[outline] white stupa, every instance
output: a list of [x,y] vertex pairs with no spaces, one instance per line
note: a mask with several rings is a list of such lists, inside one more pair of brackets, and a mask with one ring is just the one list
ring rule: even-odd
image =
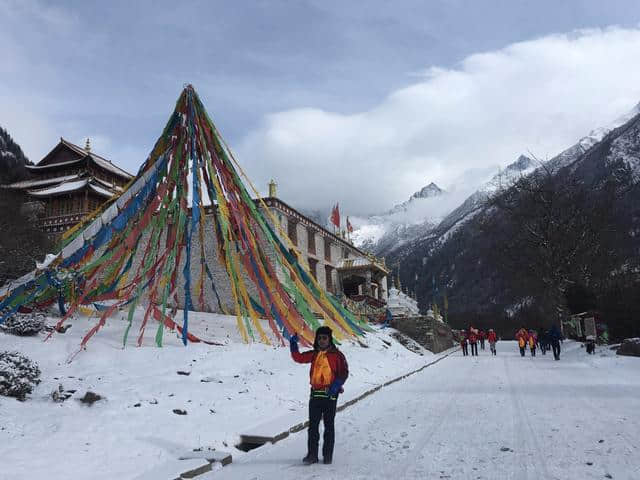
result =
[[394,280],[392,278],[392,285],[389,291],[387,306],[393,317],[400,316],[416,316],[420,315],[417,300],[404,292],[398,288],[396,288]]

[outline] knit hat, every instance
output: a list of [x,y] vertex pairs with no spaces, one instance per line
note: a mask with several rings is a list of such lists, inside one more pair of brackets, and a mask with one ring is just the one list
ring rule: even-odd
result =
[[314,349],[318,350],[319,349],[318,344],[318,335],[322,335],[321,334],[330,336],[329,337],[329,342],[330,346],[333,346],[333,342],[332,331],[330,327],[326,326],[321,326],[316,330],[315,335],[314,345]]

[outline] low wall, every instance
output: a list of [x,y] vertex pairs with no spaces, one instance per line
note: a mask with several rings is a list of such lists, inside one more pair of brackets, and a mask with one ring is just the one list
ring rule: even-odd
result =
[[391,322],[391,326],[397,330],[408,336],[426,348],[434,353],[438,353],[450,348],[454,345],[453,335],[450,327],[446,324],[425,316],[416,316],[414,317],[394,317]]

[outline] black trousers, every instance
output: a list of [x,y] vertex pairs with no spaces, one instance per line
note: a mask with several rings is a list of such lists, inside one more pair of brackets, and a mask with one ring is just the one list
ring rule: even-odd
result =
[[481,350],[485,350],[485,339],[480,339],[481,349]]
[[319,438],[319,423],[322,418],[324,422],[323,446],[322,450],[324,459],[332,459],[335,438],[334,421],[336,412],[337,400],[328,398],[314,398],[312,397],[309,402],[309,417],[308,440],[308,455],[317,458],[318,454]]
[[461,349],[462,347],[463,356],[467,356],[468,354],[468,345],[463,343]]
[[477,356],[478,354],[478,348],[477,343],[471,343],[471,355],[474,356],[474,355]]
[[560,356],[560,345],[559,341],[553,341],[552,343],[552,347],[555,360],[559,360]]
[[520,352],[521,356],[523,356],[524,358],[525,354],[525,347],[520,347]]

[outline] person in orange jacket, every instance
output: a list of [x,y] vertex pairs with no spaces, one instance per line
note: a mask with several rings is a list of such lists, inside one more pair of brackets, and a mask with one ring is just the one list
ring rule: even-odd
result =
[[520,351],[521,356],[524,357],[529,336],[527,330],[523,327],[517,331],[515,337],[518,342],[518,344]]
[[535,331],[531,330],[529,332],[528,341],[532,357],[535,357],[536,353],[537,339],[537,335]]
[[487,339],[489,343],[491,353],[496,356],[496,348],[497,336],[494,330],[490,328],[487,334]]
[[302,460],[306,464],[318,463],[319,429],[319,423],[322,418],[324,422],[323,450],[323,462],[330,465],[332,461],[335,439],[335,433],[334,422],[338,395],[344,391],[342,387],[349,374],[346,358],[333,343],[332,332],[329,327],[323,326],[316,330],[314,345],[314,349],[299,353],[297,333],[290,338],[290,349],[293,360],[298,363],[310,363],[310,381],[311,387],[309,405],[308,447],[307,454]]

